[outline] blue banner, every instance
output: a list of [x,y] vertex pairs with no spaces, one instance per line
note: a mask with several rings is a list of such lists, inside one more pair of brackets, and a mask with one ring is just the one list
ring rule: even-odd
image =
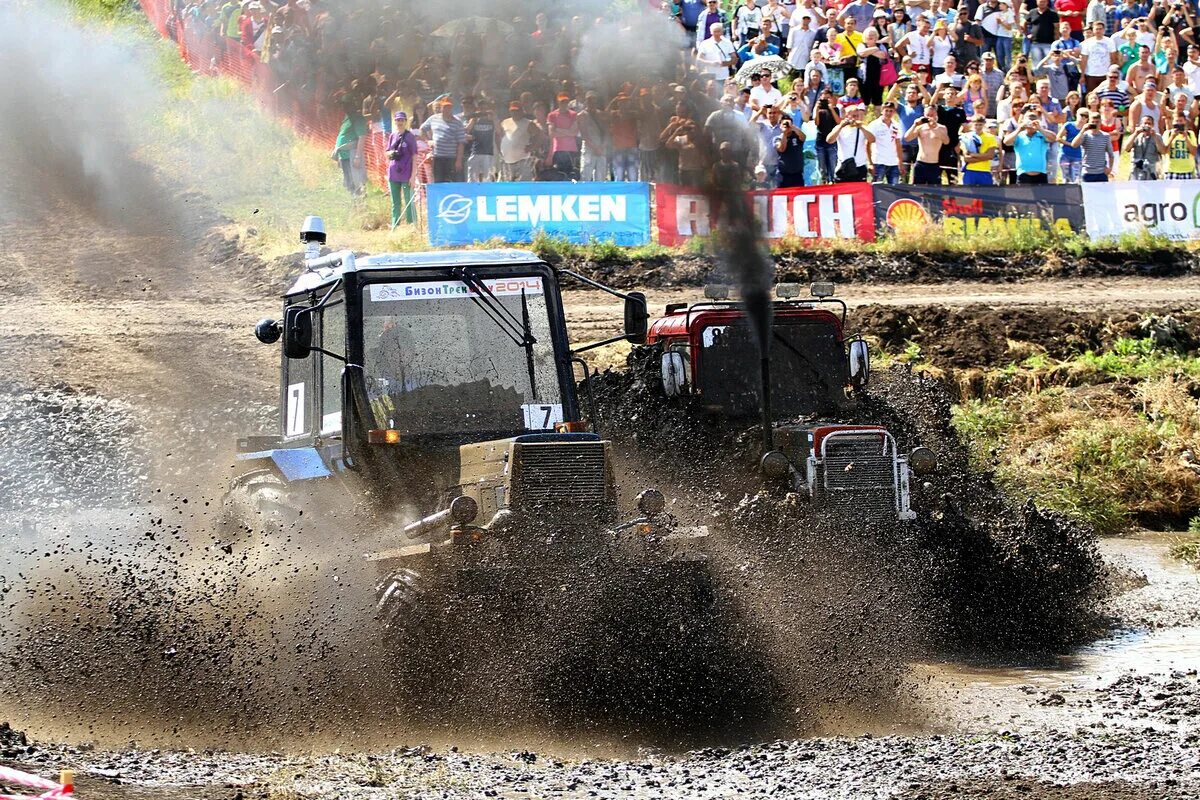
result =
[[467,245],[497,237],[509,243],[531,242],[539,231],[580,245],[596,240],[629,247],[650,242],[650,211],[649,184],[640,182],[515,182],[511,183],[444,183],[427,185],[427,194],[430,243],[434,245]]

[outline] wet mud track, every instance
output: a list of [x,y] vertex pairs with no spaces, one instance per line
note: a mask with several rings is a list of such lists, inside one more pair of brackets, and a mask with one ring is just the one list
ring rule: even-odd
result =
[[[95,225],[84,210],[61,204],[48,217],[0,219],[0,351],[10,371],[0,391],[4,531],[0,603],[16,604],[25,557],[47,562],[41,598],[70,632],[80,609],[62,567],[118,568],[129,597],[153,600],[150,610],[85,598],[106,625],[129,619],[129,636],[116,642],[128,653],[146,652],[155,670],[131,657],[99,681],[77,638],[24,637],[10,628],[0,645],[6,659],[42,666],[37,691],[7,680],[0,695],[0,715],[29,730],[34,744],[0,743],[0,759],[48,775],[67,765],[81,770],[80,796],[102,798],[211,798],[606,797],[915,797],[1180,798],[1197,796],[1196,676],[1181,665],[1133,661],[1122,674],[1064,676],[1060,669],[1027,665],[1013,678],[1011,665],[915,664],[879,702],[826,704],[811,737],[707,749],[646,749],[620,732],[584,737],[535,731],[504,736],[426,734],[394,725],[386,706],[315,705],[308,690],[367,672],[353,649],[331,651],[318,668],[299,654],[315,642],[302,636],[357,608],[331,570],[307,585],[321,587],[321,603],[259,615],[238,604],[199,615],[205,625],[217,622],[216,660],[200,672],[184,669],[170,642],[143,634],[147,618],[195,631],[196,612],[171,599],[206,589],[218,594],[226,567],[246,568],[210,534],[187,521],[218,494],[229,469],[229,442],[241,432],[272,429],[277,355],[251,340],[251,325],[277,306],[260,281],[213,267],[212,218],[149,239]],[[852,302],[932,305],[945,301],[1040,306],[1055,296],[1095,309],[1111,308],[1113,291],[1147,301],[1190,304],[1200,300],[1200,282],[1184,279],[1066,280],[1049,284],[850,287]],[[1181,584],[1165,589],[1153,580],[1138,592],[1163,592],[1145,603],[1113,607],[1112,617],[1165,638],[1176,632],[1190,648],[1196,620],[1174,616]],[[221,681],[232,654],[255,675],[299,675],[297,704],[272,719],[270,698],[250,678],[222,695]],[[589,293],[568,293],[566,300],[578,340],[601,338],[619,325],[616,311]],[[199,584],[176,585],[178,554],[193,548],[203,565]],[[280,637],[264,650],[219,644],[266,628]],[[651,292],[655,304],[699,295],[694,289]],[[301,557],[293,549],[277,556],[290,570]],[[347,681],[347,695],[370,696],[368,689]],[[167,563],[143,556],[176,548]],[[62,453],[38,443],[60,437]],[[57,266],[56,280],[44,280],[48,263]],[[277,661],[281,641],[292,655]]]

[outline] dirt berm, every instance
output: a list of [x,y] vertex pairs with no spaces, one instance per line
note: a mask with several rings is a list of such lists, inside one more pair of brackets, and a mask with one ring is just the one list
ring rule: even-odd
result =
[[[917,284],[961,280],[1006,282],[1020,279],[1119,276],[1165,277],[1191,274],[1200,262],[1196,255],[1179,247],[1136,252],[1114,249],[1091,249],[1080,256],[1063,250],[994,253],[912,252],[849,252],[834,250],[805,250],[774,255],[777,281],[832,280],[842,283],[880,282]],[[552,252],[541,253],[548,261],[568,267],[619,288],[659,288],[673,286],[699,286],[713,282],[737,283],[735,279],[722,271],[717,257],[707,255],[667,254],[641,259],[630,258],[624,250],[598,261],[574,256],[564,258]]]
[[709,524],[733,571],[754,576],[742,580],[748,602],[769,602],[772,618],[788,617],[811,632],[820,648],[854,648],[866,663],[968,650],[974,653],[1056,650],[1085,636],[1098,624],[1091,610],[1104,580],[1092,533],[1058,515],[1005,495],[989,475],[971,469],[967,448],[950,426],[950,398],[942,385],[899,367],[877,372],[865,397],[838,422],[884,424],[896,437],[902,453],[922,444],[933,449],[940,461],[935,475],[914,479],[912,503],[919,519],[905,524],[887,516],[872,518],[860,509],[816,512],[805,497],[762,488],[758,470],[759,430],[753,423],[706,416],[697,408],[667,400],[658,389],[658,360],[654,348],[635,348],[626,372],[607,371],[591,379],[601,434],[614,442],[630,474],[648,483],[668,475],[675,478],[663,491],[688,499],[677,506],[682,516],[695,508],[699,518],[680,521]]

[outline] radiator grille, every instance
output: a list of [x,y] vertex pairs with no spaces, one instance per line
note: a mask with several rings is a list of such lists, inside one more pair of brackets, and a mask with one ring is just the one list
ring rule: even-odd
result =
[[521,443],[517,445],[517,469],[514,474],[513,493],[517,502],[527,505],[537,505],[550,502],[601,503],[606,500],[606,481],[605,446],[603,442],[563,442],[559,443]]
[[886,490],[890,492],[895,489],[893,456],[885,447],[885,438],[877,433],[852,436],[840,436],[829,440],[825,448],[824,466],[827,489],[834,491]]

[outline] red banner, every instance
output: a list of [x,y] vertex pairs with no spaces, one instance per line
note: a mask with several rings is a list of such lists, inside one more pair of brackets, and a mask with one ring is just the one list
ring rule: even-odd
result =
[[[795,238],[813,240],[851,239],[875,241],[875,226],[872,184],[866,183],[845,183],[832,185],[747,192],[748,201],[752,203],[762,236],[768,239]],[[715,223],[708,198],[699,190],[668,184],[656,184],[656,210],[658,243],[669,246],[678,245],[693,236],[706,236],[712,232]]]

